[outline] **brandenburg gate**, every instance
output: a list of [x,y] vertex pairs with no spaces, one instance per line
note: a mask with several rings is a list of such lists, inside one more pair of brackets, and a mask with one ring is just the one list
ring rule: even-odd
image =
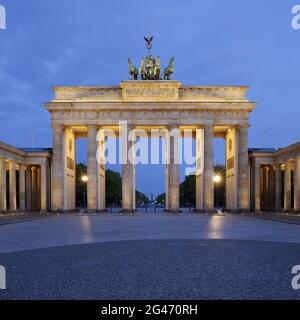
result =
[[179,169],[181,164],[179,157],[180,144],[186,131],[191,132],[190,137],[195,139],[194,149],[187,152],[196,154],[193,174],[195,174],[195,212],[204,213],[214,212],[214,138],[224,138],[226,147],[225,158],[226,176],[224,180],[226,184],[226,205],[223,209],[228,212],[258,212],[271,211],[300,212],[300,142],[283,148],[248,148],[248,138],[249,116],[257,104],[247,99],[248,86],[187,86],[178,81],[170,79],[174,71],[174,58],[170,59],[168,66],[162,71],[159,57],[153,58],[150,52],[153,37],[145,37],[148,53],[146,57],[141,59],[140,67],[136,68],[130,58],[128,61],[131,80],[123,81],[117,86],[53,86],[54,99],[44,105],[51,114],[53,133],[53,148],[16,148],[0,141],[0,212],[31,211],[76,211],[76,138],[88,138],[87,157],[87,210],[91,212],[104,212],[106,208],[105,197],[105,173],[107,138],[112,136],[120,139],[122,162],[122,213],[133,213],[136,209],[136,162],[139,138],[164,138],[165,180],[166,189],[165,210],[170,213],[180,213]]
[[[53,151],[51,169],[51,210],[75,210],[75,143],[77,137],[88,137],[87,171],[88,177],[87,187],[88,211],[105,211],[105,166],[97,161],[96,156],[97,150],[103,156],[105,141],[105,129],[116,130],[123,141],[123,154],[126,158],[131,156],[133,140],[128,138],[127,132],[135,131],[137,136],[140,129],[148,131],[153,128],[181,131],[188,128],[193,130],[199,159],[203,166],[203,171],[196,170],[196,212],[210,212],[214,210],[214,158],[213,137],[223,137],[226,142],[226,209],[230,211],[249,211],[250,207],[248,144],[249,113],[255,108],[255,103],[248,101],[246,95],[248,87],[185,86],[178,81],[165,79],[167,80],[131,80],[121,82],[118,86],[100,87],[54,87],[54,100],[44,104],[52,116],[53,140]],[[179,212],[179,165],[176,158],[176,139],[169,139],[166,149],[166,156],[169,160],[166,166],[166,210],[171,213]],[[125,160],[122,166],[122,212],[135,212],[135,164]],[[119,129],[119,122],[126,123],[126,128]],[[136,79],[136,70],[132,69],[132,75]]]

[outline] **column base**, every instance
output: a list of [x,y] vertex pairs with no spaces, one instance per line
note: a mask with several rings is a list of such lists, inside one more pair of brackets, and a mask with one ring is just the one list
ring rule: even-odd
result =
[[109,212],[109,210],[107,209],[98,209],[97,212],[99,214],[105,214]]
[[168,209],[165,211],[169,214],[182,214],[182,210],[178,209]]
[[198,214],[204,214],[204,210],[203,209],[199,209],[195,208],[192,210],[193,213]]
[[49,211],[54,214],[62,214],[66,212],[67,211],[65,211],[62,209],[56,209]]
[[134,209],[124,209],[126,208],[122,209],[118,212],[122,215],[122,214],[125,215],[132,215],[137,211]]
[[196,214],[218,214],[218,210],[214,209],[200,209],[195,208],[192,212]]
[[228,213],[237,214],[241,214],[250,213],[250,210],[248,209],[225,209],[224,211]]

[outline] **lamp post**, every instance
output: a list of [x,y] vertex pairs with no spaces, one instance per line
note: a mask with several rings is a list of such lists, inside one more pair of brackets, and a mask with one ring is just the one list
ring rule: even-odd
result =
[[[219,174],[215,174],[213,177],[213,181],[216,187],[217,187],[220,191],[222,186],[223,180],[223,179],[221,175]],[[214,194],[214,198],[215,206],[221,205],[220,204],[218,200],[217,202],[217,199],[216,188]]]
[[[87,175],[83,175],[81,178],[81,181],[85,184],[86,184],[88,180],[88,176]],[[86,197],[85,190],[84,188],[83,195],[83,205],[85,209],[86,207]]]

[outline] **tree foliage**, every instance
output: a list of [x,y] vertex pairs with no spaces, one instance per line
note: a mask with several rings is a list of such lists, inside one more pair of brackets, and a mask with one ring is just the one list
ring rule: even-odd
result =
[[[106,177],[105,181],[106,189],[106,207],[120,207],[122,203],[122,179],[120,173],[107,169],[106,172]],[[80,163],[76,165],[76,200],[77,206],[85,206],[87,202],[86,200],[87,190],[87,183],[82,181],[82,176],[87,174],[87,169],[86,164]],[[147,196],[141,192],[136,191],[136,201],[137,205],[148,204],[149,200]]]

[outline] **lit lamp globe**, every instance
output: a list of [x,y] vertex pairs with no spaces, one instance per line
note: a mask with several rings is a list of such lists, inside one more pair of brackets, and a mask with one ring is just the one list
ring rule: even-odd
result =
[[83,175],[81,178],[82,183],[83,182],[87,182],[88,180],[88,176],[87,175]]
[[214,183],[220,183],[222,180],[221,176],[219,175],[215,175],[213,178]]

